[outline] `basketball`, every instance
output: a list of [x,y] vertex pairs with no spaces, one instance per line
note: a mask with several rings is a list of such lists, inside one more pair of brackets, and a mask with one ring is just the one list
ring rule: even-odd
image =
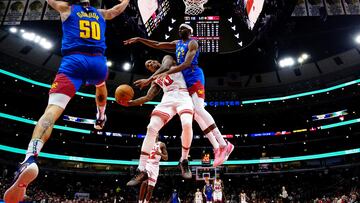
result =
[[134,95],[134,91],[132,87],[126,84],[122,84],[116,88],[115,95],[115,99],[117,103],[120,103],[120,101],[128,101],[132,99]]

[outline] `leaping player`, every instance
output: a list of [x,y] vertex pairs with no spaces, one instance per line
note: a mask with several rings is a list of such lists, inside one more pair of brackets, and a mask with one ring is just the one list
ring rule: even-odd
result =
[[[193,136],[192,124],[193,116],[193,104],[189,95],[184,78],[181,72],[180,72],[169,75],[164,79],[160,78],[152,82],[152,84],[146,95],[137,99],[120,103],[125,106],[138,106],[153,99],[162,89],[164,93],[160,104],[156,106],[151,115],[150,122],[148,126],[146,135],[142,145],[137,173],[134,178],[127,183],[127,186],[134,186],[148,179],[145,166],[149,156],[152,146],[154,146],[155,140],[158,135],[159,130],[177,114],[180,116],[182,127],[182,133],[181,137],[182,145],[182,155],[179,163],[183,177],[187,179],[191,178],[192,174],[189,168],[188,161],[188,157]],[[162,64],[155,60],[150,60],[146,61],[145,66],[149,71],[154,72],[162,66],[169,68],[176,63],[171,56],[165,56],[163,59]]]
[[223,201],[223,183],[219,176],[217,175],[215,180],[214,181],[214,188],[213,197],[214,203],[222,203]]
[[199,46],[197,41],[191,38],[193,31],[192,26],[185,24],[180,24],[179,31],[180,40],[176,40],[171,42],[159,42],[147,39],[137,37],[124,41],[125,45],[131,44],[139,42],[149,47],[162,50],[173,51],[176,53],[176,65],[169,70],[163,69],[162,68],[157,71],[149,78],[135,81],[135,84],[141,88],[148,85],[158,77],[165,78],[170,74],[178,72],[182,72],[188,89],[193,102],[195,111],[194,118],[197,122],[204,133],[213,145],[215,157],[213,165],[215,167],[220,165],[226,161],[235,147],[229,142],[224,140],[212,116],[204,109],[205,87],[205,79],[203,71],[198,65],[199,50],[198,49]]
[[159,163],[161,159],[166,161],[167,159],[168,161],[168,154],[166,149],[166,145],[162,142],[158,141],[158,137],[157,136],[155,145],[150,152],[150,155],[147,161],[146,166],[145,168],[148,175],[148,179],[142,182],[139,194],[139,203],[149,203],[152,196],[152,193],[155,187],[159,173]]
[[50,90],[48,104],[43,114],[37,123],[27,150],[25,159],[20,165],[16,173],[13,184],[5,193],[4,198],[6,203],[17,203],[23,199],[27,186],[38,176],[38,167],[36,161],[37,157],[45,143],[50,137],[54,124],[64,111],[68,103],[85,80],[87,84],[96,85],[96,102],[98,109],[97,118],[95,128],[102,129],[106,120],[105,111],[107,96],[107,91],[105,83],[107,75],[106,57],[104,56],[106,47],[105,40],[106,21],[114,18],[123,12],[129,3],[129,0],[123,0],[118,4],[112,8],[107,10],[94,8],[90,6],[90,0],[72,0],[78,4],[74,4],[65,1],[47,0],[48,4],[54,9],[60,13],[63,31],[62,42],[62,54],[63,56],[60,67]]

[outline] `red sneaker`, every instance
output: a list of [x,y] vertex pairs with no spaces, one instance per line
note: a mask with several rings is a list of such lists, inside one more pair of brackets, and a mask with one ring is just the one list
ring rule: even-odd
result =
[[217,150],[220,151],[216,154],[214,155],[216,155],[214,160],[213,167],[216,167],[224,163],[225,161],[225,160],[227,153],[227,145],[226,147],[220,148]]
[[228,141],[227,142],[228,146],[227,144],[227,153],[225,159],[225,161],[227,161],[230,155],[233,151],[234,149],[234,145]]

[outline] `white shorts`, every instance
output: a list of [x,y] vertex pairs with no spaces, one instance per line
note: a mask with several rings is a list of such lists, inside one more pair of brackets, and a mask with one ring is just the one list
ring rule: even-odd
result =
[[173,92],[168,92],[164,93],[164,95],[159,105],[156,106],[152,113],[152,115],[156,115],[158,116],[166,123],[172,119],[172,117],[178,114],[180,115],[184,113],[188,113],[193,114],[193,104],[192,100],[187,91],[171,91]]
[[197,199],[196,198],[195,203],[203,203],[203,200],[201,199]]
[[148,162],[145,167],[148,175],[148,185],[150,185],[154,187],[155,187],[159,173],[159,165],[155,164],[157,165]]
[[214,201],[222,201],[222,192],[220,191],[214,191],[213,193],[213,197]]

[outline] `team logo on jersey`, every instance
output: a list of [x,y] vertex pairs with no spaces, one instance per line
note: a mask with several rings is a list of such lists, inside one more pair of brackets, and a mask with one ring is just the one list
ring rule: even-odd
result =
[[200,95],[204,94],[204,90],[200,89],[198,91],[199,96]]
[[58,87],[58,83],[56,82],[55,82],[51,85],[51,89],[56,89]]

